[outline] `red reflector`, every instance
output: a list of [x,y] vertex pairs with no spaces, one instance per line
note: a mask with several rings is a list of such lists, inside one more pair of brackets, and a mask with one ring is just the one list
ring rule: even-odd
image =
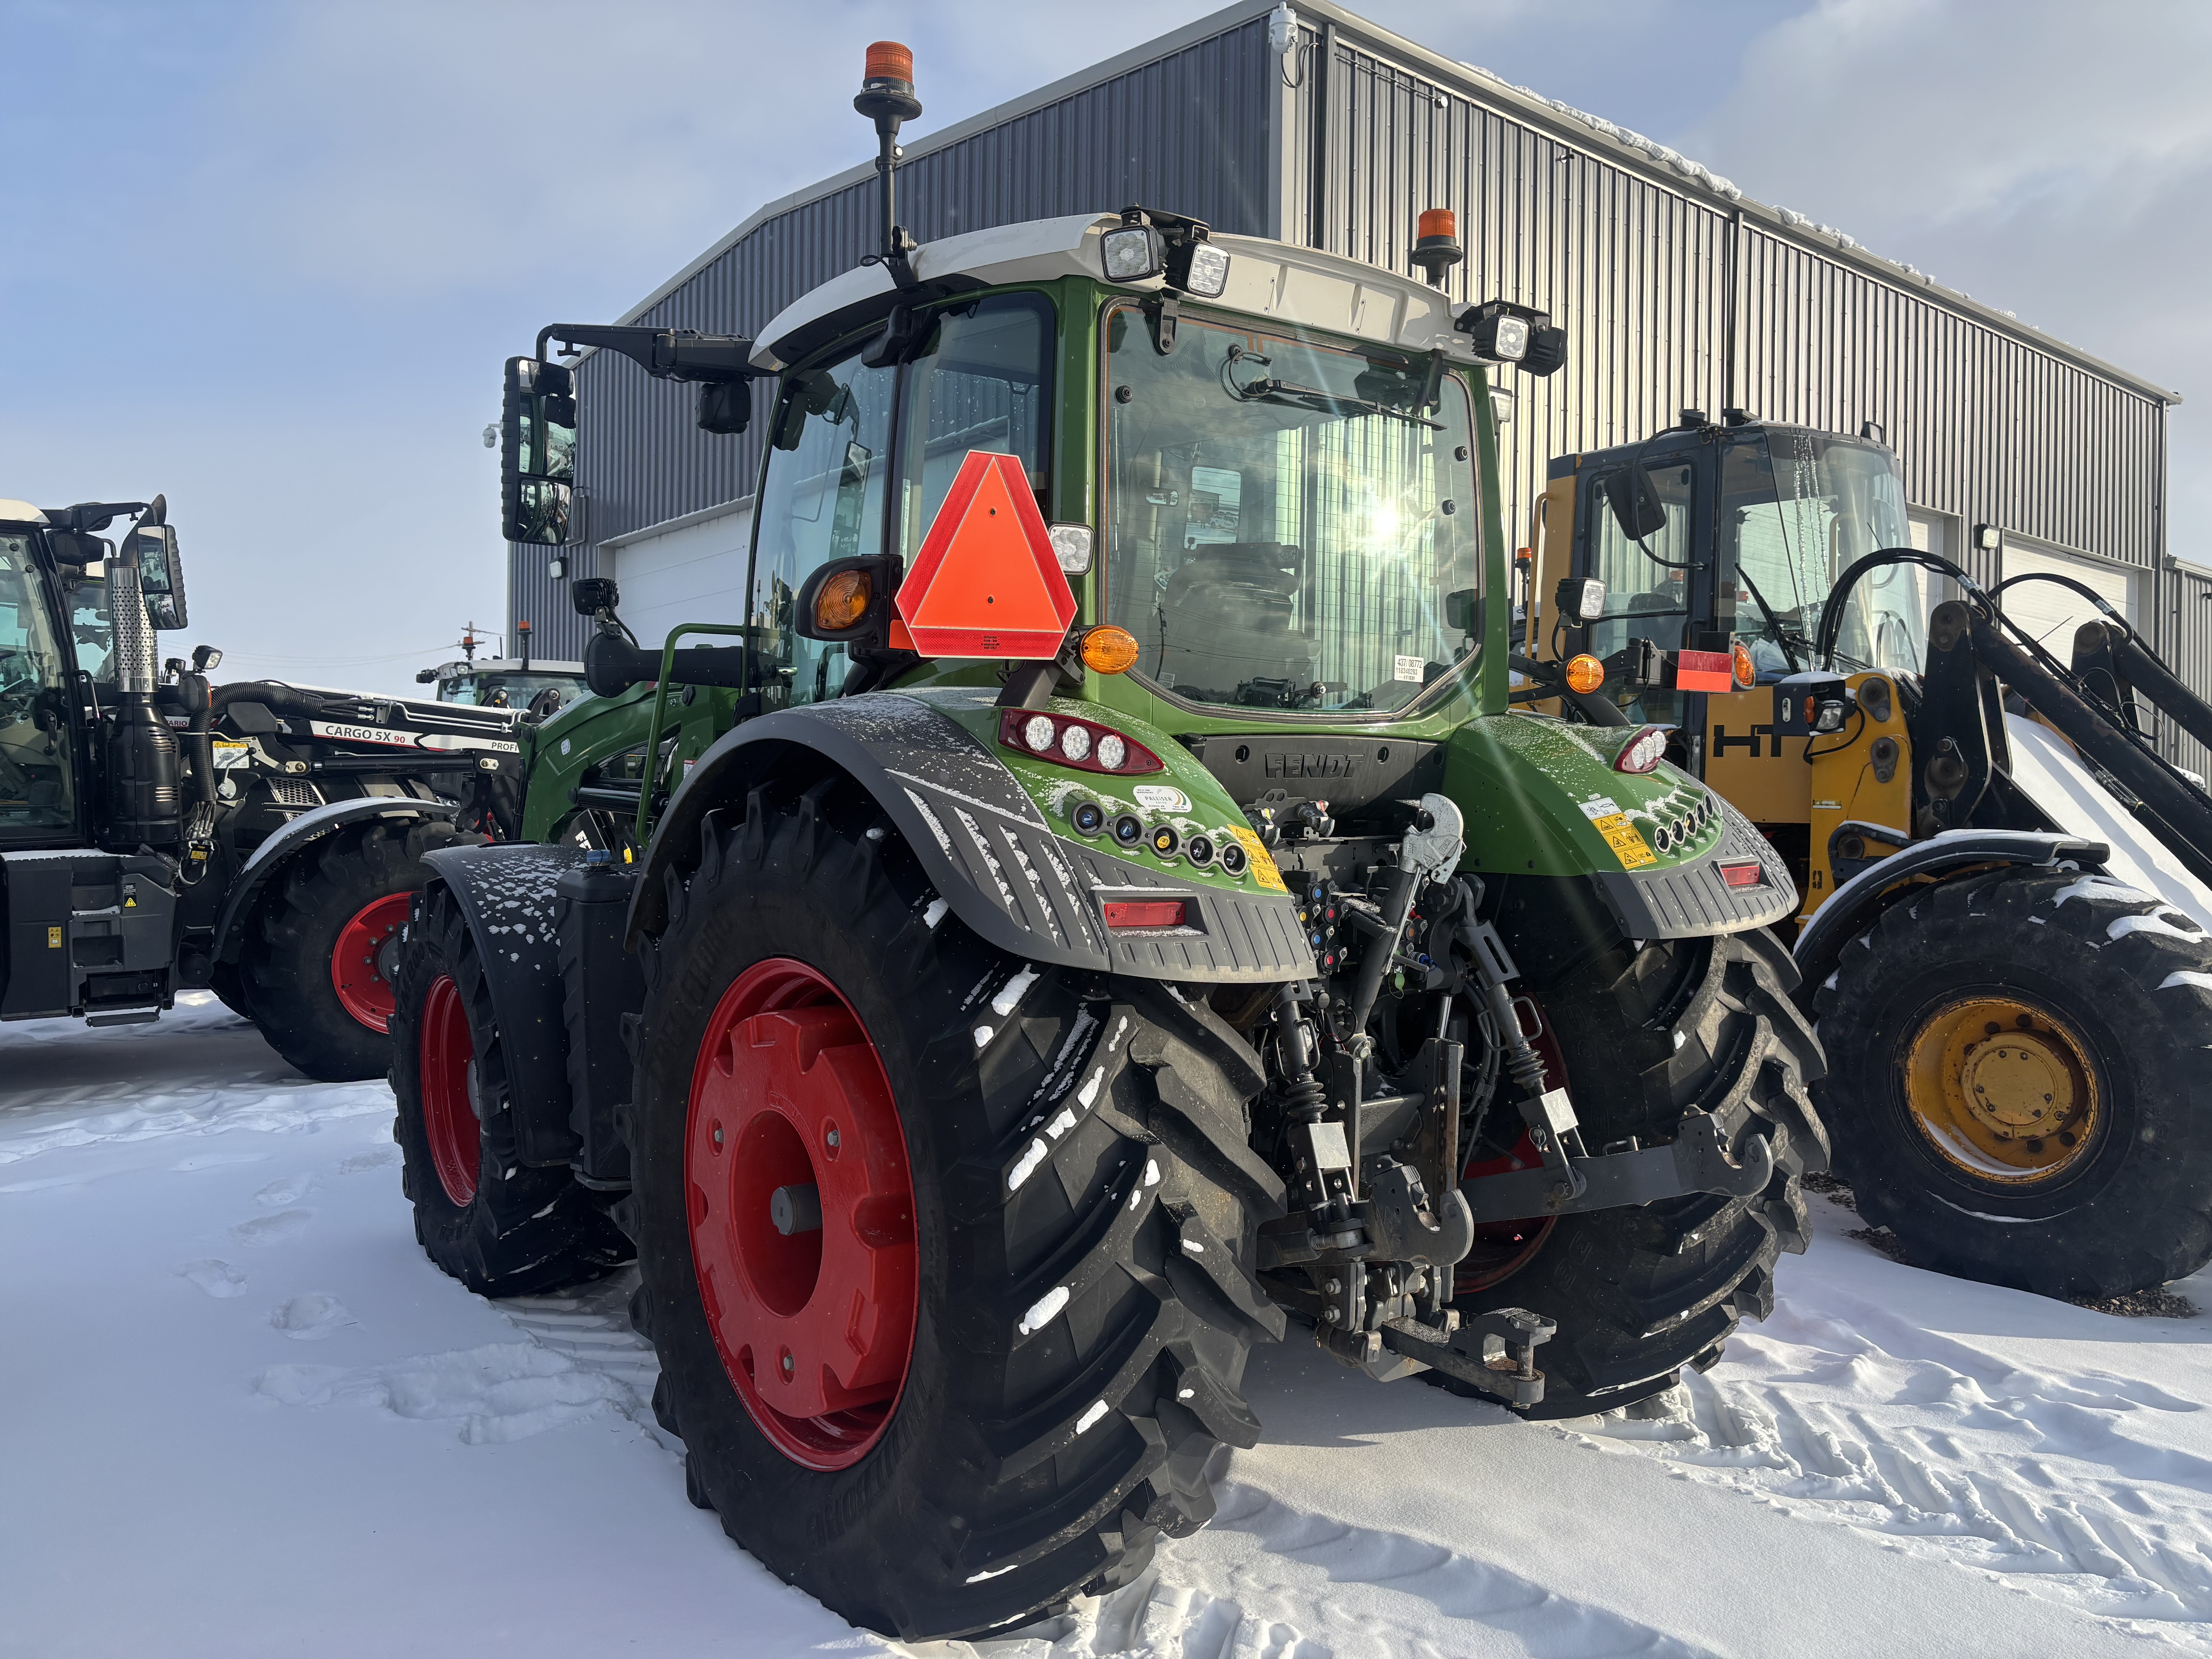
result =
[[1725,884],[1731,888],[1747,888],[1763,884],[1765,878],[1763,867],[1758,860],[1722,862],[1719,866]]
[[1673,654],[1674,688],[1685,692],[1725,693],[1735,690],[1735,663],[1729,653],[1684,650]]
[[1182,926],[1185,917],[1185,902],[1181,900],[1158,900],[1151,901],[1107,901],[1103,907],[1106,926],[1111,928],[1161,927]]

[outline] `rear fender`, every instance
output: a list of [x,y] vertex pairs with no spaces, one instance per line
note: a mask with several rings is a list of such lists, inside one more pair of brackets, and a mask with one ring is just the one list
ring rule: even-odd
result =
[[1795,947],[1806,1004],[1836,969],[1845,945],[1863,934],[1887,908],[1926,890],[1928,885],[2006,866],[2043,870],[2068,861],[2086,870],[2100,869],[2110,854],[2106,845],[2055,833],[1958,830],[1913,844],[1860,871],[1838,889],[1803,928]]
[[[1275,982],[1314,975],[1311,953],[1288,896],[1255,879],[1242,890],[1176,874],[1181,866],[1125,860],[1056,834],[1028,790],[1000,759],[948,714],[916,695],[885,691],[789,708],[744,722],[705,750],[672,799],[651,844],[629,920],[631,948],[665,927],[672,887],[696,866],[705,819],[718,810],[742,817],[750,793],[774,775],[845,774],[866,791],[908,842],[951,914],[992,945],[1037,963],[1182,982]],[[1183,900],[1187,927],[1109,932],[1103,903],[1132,897]],[[1178,763],[1193,790],[1217,787],[1188,757]],[[990,693],[945,693],[976,700],[988,708]]]
[[431,884],[443,885],[453,896],[467,921],[486,975],[509,1078],[509,1107],[522,1162],[539,1167],[568,1165],[580,1144],[571,1126],[562,981],[558,962],[556,884],[562,874],[582,865],[583,849],[573,845],[495,844],[439,849],[428,854]]
[[336,801],[303,812],[256,847],[226,896],[215,928],[214,960],[235,963],[243,948],[246,924],[272,880],[307,848],[355,823],[377,819],[400,821],[453,820],[459,809],[446,802],[381,796]]

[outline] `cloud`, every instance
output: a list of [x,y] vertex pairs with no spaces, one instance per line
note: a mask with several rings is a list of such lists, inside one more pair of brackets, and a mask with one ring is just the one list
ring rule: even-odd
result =
[[1806,212],[2065,341],[2192,399],[2172,415],[2172,549],[2186,556],[2212,556],[2212,322],[2203,302],[2201,274],[2212,253],[2212,103],[2202,92],[2212,67],[2212,8],[2154,0],[2095,9],[2027,0],[1993,11],[1970,0],[1831,0],[1759,35],[1746,51],[1741,79],[1677,141],[1765,201]]

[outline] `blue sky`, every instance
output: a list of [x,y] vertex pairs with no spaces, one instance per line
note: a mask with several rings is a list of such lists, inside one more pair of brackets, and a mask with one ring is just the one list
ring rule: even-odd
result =
[[[848,104],[864,44],[889,36],[916,47],[928,131],[1194,19],[1207,7],[1134,0],[1109,8],[644,3],[144,4],[0,0],[0,492],[53,503],[167,490],[190,558],[196,637],[227,646],[231,670],[396,691],[471,619],[496,625],[504,607],[493,457],[477,435],[496,412],[498,364],[549,319],[614,316],[765,200],[866,157],[869,136]],[[2174,417],[2174,550],[2212,562],[2211,416],[2212,319],[2195,291],[2212,232],[2212,7],[2133,0],[2087,11],[2042,0],[1370,0],[1367,14],[1419,41],[1672,143],[1766,201],[1795,208],[2192,398]]]

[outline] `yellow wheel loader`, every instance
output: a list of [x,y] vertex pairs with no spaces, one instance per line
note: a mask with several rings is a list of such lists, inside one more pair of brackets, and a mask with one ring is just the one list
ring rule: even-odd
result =
[[[2087,587],[2051,575],[2099,607],[2063,663],[2003,615],[2002,598],[1945,559],[1912,549],[1895,456],[1878,441],[1686,410],[1681,425],[1634,445],[1555,459],[1535,515],[1518,619],[1516,699],[1606,725],[1645,724],[1663,734],[1670,754],[1749,816],[1792,868],[1802,902],[1789,934],[1831,1066],[1814,1093],[1863,1215],[1892,1229],[1917,1265],[2072,1298],[2106,1297],[2178,1279],[2212,1260],[2212,801],[2199,780],[2160,758],[2145,732],[2146,703],[2210,742],[2212,714]],[[1656,821],[1635,826],[1662,852],[1683,829]]]

